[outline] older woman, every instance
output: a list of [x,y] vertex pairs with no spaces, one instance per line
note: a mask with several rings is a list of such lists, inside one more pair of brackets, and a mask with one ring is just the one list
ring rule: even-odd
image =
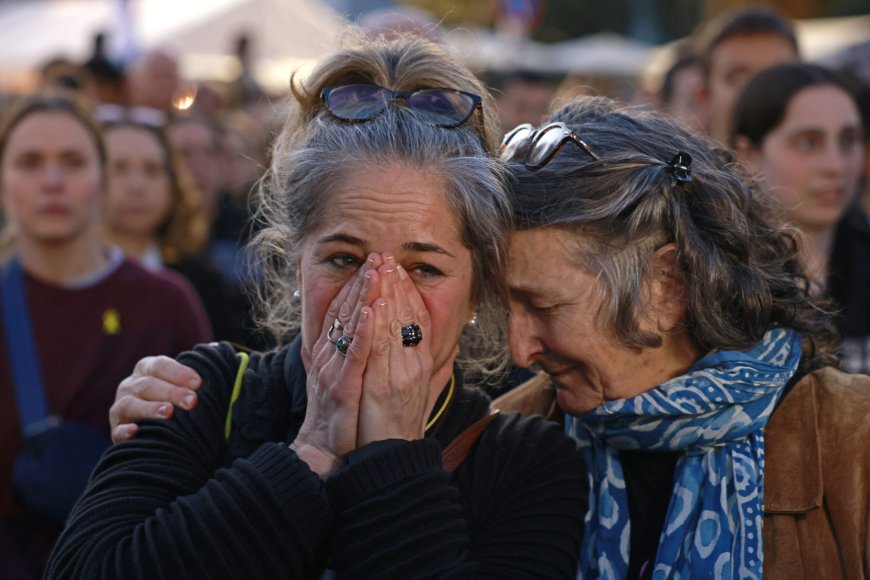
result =
[[585,458],[591,483],[581,563],[582,577],[639,578],[820,577],[864,578],[869,574],[868,509],[870,494],[870,379],[832,369],[835,332],[822,305],[808,291],[796,232],[783,226],[770,207],[766,193],[741,175],[729,155],[659,116],[618,108],[605,99],[579,100],[558,111],[544,128],[519,127],[505,138],[502,155],[518,178],[514,193],[518,231],[511,236],[509,256],[510,343],[513,360],[520,366],[538,365],[546,374],[496,401],[498,408],[553,415],[553,393]]
[[226,344],[201,347],[179,359],[202,378],[197,407],[189,412],[176,410],[170,421],[142,421],[133,439],[112,448],[101,461],[53,553],[49,577],[144,577],[311,578],[328,568],[343,577],[472,577],[480,575],[568,577],[576,570],[584,506],[582,462],[560,428],[537,419],[489,415],[489,400],[463,377],[456,354],[474,352],[474,334],[490,347],[499,343],[492,324],[510,214],[500,167],[487,153],[493,121],[488,97],[469,71],[428,42],[401,40],[387,43],[361,41],[325,60],[293,94],[293,109],[274,150],[271,180],[261,205],[266,225],[255,243],[269,282],[264,295],[267,321],[279,336],[289,337],[295,319],[301,331],[290,345],[268,354],[240,355]]

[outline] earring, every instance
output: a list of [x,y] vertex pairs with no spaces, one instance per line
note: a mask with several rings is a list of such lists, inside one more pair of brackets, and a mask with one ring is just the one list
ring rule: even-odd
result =
[[294,290],[292,294],[294,298],[298,299],[301,297],[301,293],[299,289],[298,288]]
[[474,312],[468,322],[469,325],[476,325],[477,323],[477,314],[478,313]]

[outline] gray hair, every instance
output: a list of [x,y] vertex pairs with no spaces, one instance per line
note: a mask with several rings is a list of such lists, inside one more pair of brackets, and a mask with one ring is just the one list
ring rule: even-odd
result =
[[[567,123],[602,159],[597,161],[570,143],[544,168],[533,173],[520,164],[510,166],[517,179],[513,197],[519,229],[550,227],[564,228],[568,240],[574,238],[579,265],[597,277],[605,300],[600,313],[603,322],[625,345],[650,347],[661,344],[661,335],[643,332],[638,323],[643,318],[642,287],[648,282],[653,252],[666,243],[676,244],[678,268],[686,283],[686,329],[702,349],[741,349],[756,343],[771,326],[786,326],[803,332],[811,346],[806,359],[813,359],[818,351],[828,364],[837,338],[821,302],[811,296],[799,257],[799,239],[795,230],[785,226],[771,197],[735,163],[732,154],[658,114],[620,107],[606,98],[580,98],[557,111],[550,120]],[[692,156],[691,184],[676,181],[670,162],[679,151]]]
[[[439,47],[417,38],[388,41],[360,39],[352,46],[337,53],[310,76],[305,87],[295,89],[288,122],[275,142],[271,167],[260,188],[258,217],[262,228],[251,244],[262,278],[259,290],[260,322],[280,340],[288,337],[300,327],[298,303],[292,299],[297,251],[311,233],[319,227],[335,186],[353,178],[354,173],[368,166],[398,165],[440,174],[446,183],[445,195],[457,221],[462,243],[471,250],[473,263],[473,295],[478,305],[476,324],[467,326],[460,343],[461,360],[466,370],[483,370],[484,366],[499,367],[503,356],[503,278],[506,256],[506,236],[511,224],[511,211],[506,189],[506,170],[490,154],[490,142],[478,122],[450,129],[431,126],[406,107],[391,108],[372,120],[351,124],[334,119],[315,96],[325,86],[338,84],[352,72],[356,82],[372,82],[405,90],[429,86],[445,86],[475,92],[483,89],[463,66],[465,78],[439,81],[424,76],[414,84],[406,67],[423,62],[456,66]],[[402,77],[404,86],[397,86],[371,73],[388,65],[386,77]]]

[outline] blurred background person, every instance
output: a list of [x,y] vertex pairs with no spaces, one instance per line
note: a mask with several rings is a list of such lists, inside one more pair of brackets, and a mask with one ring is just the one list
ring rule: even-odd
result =
[[727,142],[732,124],[732,113],[738,97],[748,81],[761,71],[773,65],[799,60],[798,41],[792,24],[788,19],[769,9],[756,7],[751,7],[723,13],[702,26],[696,41],[698,45],[697,53],[700,60],[703,81],[699,96],[700,101],[706,109],[707,132],[714,139],[723,144]]
[[181,83],[176,59],[167,52],[160,50],[154,50],[144,54],[132,62],[127,71],[127,96],[129,105],[153,108],[168,114],[172,113],[172,100]]
[[201,200],[180,160],[172,151],[165,130],[165,116],[153,109],[126,108],[103,104],[95,110],[97,117],[103,124],[108,153],[108,185],[104,208],[104,230],[108,241],[120,247],[126,255],[149,270],[166,273],[166,268],[178,273],[194,287],[206,310],[215,339],[243,343],[243,315],[222,275],[203,253],[208,235],[206,219],[202,209]]
[[549,111],[556,92],[557,84],[554,80],[544,74],[529,70],[515,70],[496,80],[494,94],[503,133],[523,123],[529,123],[536,126],[542,121]]
[[40,88],[59,88],[90,95],[92,91],[92,80],[88,72],[74,62],[63,56],[57,56],[43,63],[40,68]]
[[263,173],[268,162],[267,155],[270,138],[270,130],[260,121],[253,116],[243,111],[233,110],[224,115],[221,138],[225,188],[228,195],[239,207],[247,208],[247,214],[254,214],[254,209],[249,207],[250,194]]
[[126,89],[126,79],[123,68],[114,63],[108,56],[106,50],[106,35],[98,32],[93,39],[93,50],[89,59],[82,65],[83,69],[89,73],[93,81],[93,96],[98,102],[105,103],[123,104],[127,102]]
[[169,130],[169,138],[174,149],[179,153],[201,196],[201,201],[209,232],[207,252],[216,265],[230,282],[241,282],[243,276],[240,251],[248,237],[248,216],[245,208],[233,202],[227,194],[221,141],[221,132],[218,126],[203,117],[191,115],[172,119]]
[[224,133],[218,125],[204,117],[194,114],[175,118],[170,122],[169,137],[173,149],[179,154],[199,193],[207,226],[208,238],[204,252],[206,259],[220,272],[227,284],[234,319],[242,320],[242,339],[237,341],[247,346],[262,348],[266,346],[264,335],[258,333],[252,320],[250,299],[243,289],[249,284],[254,284],[255,273],[249,271],[244,258],[244,247],[251,235],[253,225],[246,200],[234,199],[228,191],[229,180],[227,176],[228,166],[222,140]]
[[[842,351],[844,368],[851,372],[870,373],[870,253],[855,254],[861,246],[847,243],[850,220],[844,218],[848,211],[860,213],[861,209],[854,205],[864,165],[864,141],[861,117],[854,96],[845,81],[833,71],[817,65],[795,63],[767,69],[749,82],[736,104],[731,141],[740,158],[753,170],[766,178],[772,194],[779,199],[789,219],[802,233],[802,255],[808,275],[818,284],[818,290],[827,292],[841,310],[836,315],[839,329],[844,336]],[[835,243],[838,236],[846,236],[839,245]]]
[[694,130],[703,132],[707,124],[705,110],[700,101],[699,97],[703,84],[703,74],[698,56],[688,51],[679,51],[673,63],[666,71],[663,77],[658,97],[658,106],[660,110]]
[[[98,457],[64,439],[66,432],[55,431],[73,423],[96,438],[109,436],[108,410],[113,401],[115,386],[143,355],[157,351],[171,356],[210,338],[208,323],[194,294],[185,286],[152,274],[125,259],[119,249],[108,248],[100,237],[100,208],[104,198],[106,150],[99,128],[84,106],[71,95],[54,92],[27,97],[10,111],[0,129],[0,197],[12,234],[12,258],[2,264],[0,289],[21,292],[22,332],[13,344],[5,338],[15,318],[0,311],[0,325],[6,330],[0,339],[0,578],[38,578],[65,516],[51,509],[78,485],[82,491],[86,477]],[[31,355],[35,363],[27,369],[35,379],[23,385],[18,370]],[[72,461],[83,479],[77,482],[63,462]],[[34,398],[45,400],[33,413],[25,404]],[[12,465],[25,459],[30,461],[23,472]],[[26,483],[39,477],[40,487]]]

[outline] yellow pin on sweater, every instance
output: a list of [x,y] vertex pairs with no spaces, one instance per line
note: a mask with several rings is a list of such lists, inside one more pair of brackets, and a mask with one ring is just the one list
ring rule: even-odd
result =
[[121,329],[120,315],[116,309],[110,308],[104,312],[102,317],[103,325],[103,330],[106,335],[116,335],[120,333]]

